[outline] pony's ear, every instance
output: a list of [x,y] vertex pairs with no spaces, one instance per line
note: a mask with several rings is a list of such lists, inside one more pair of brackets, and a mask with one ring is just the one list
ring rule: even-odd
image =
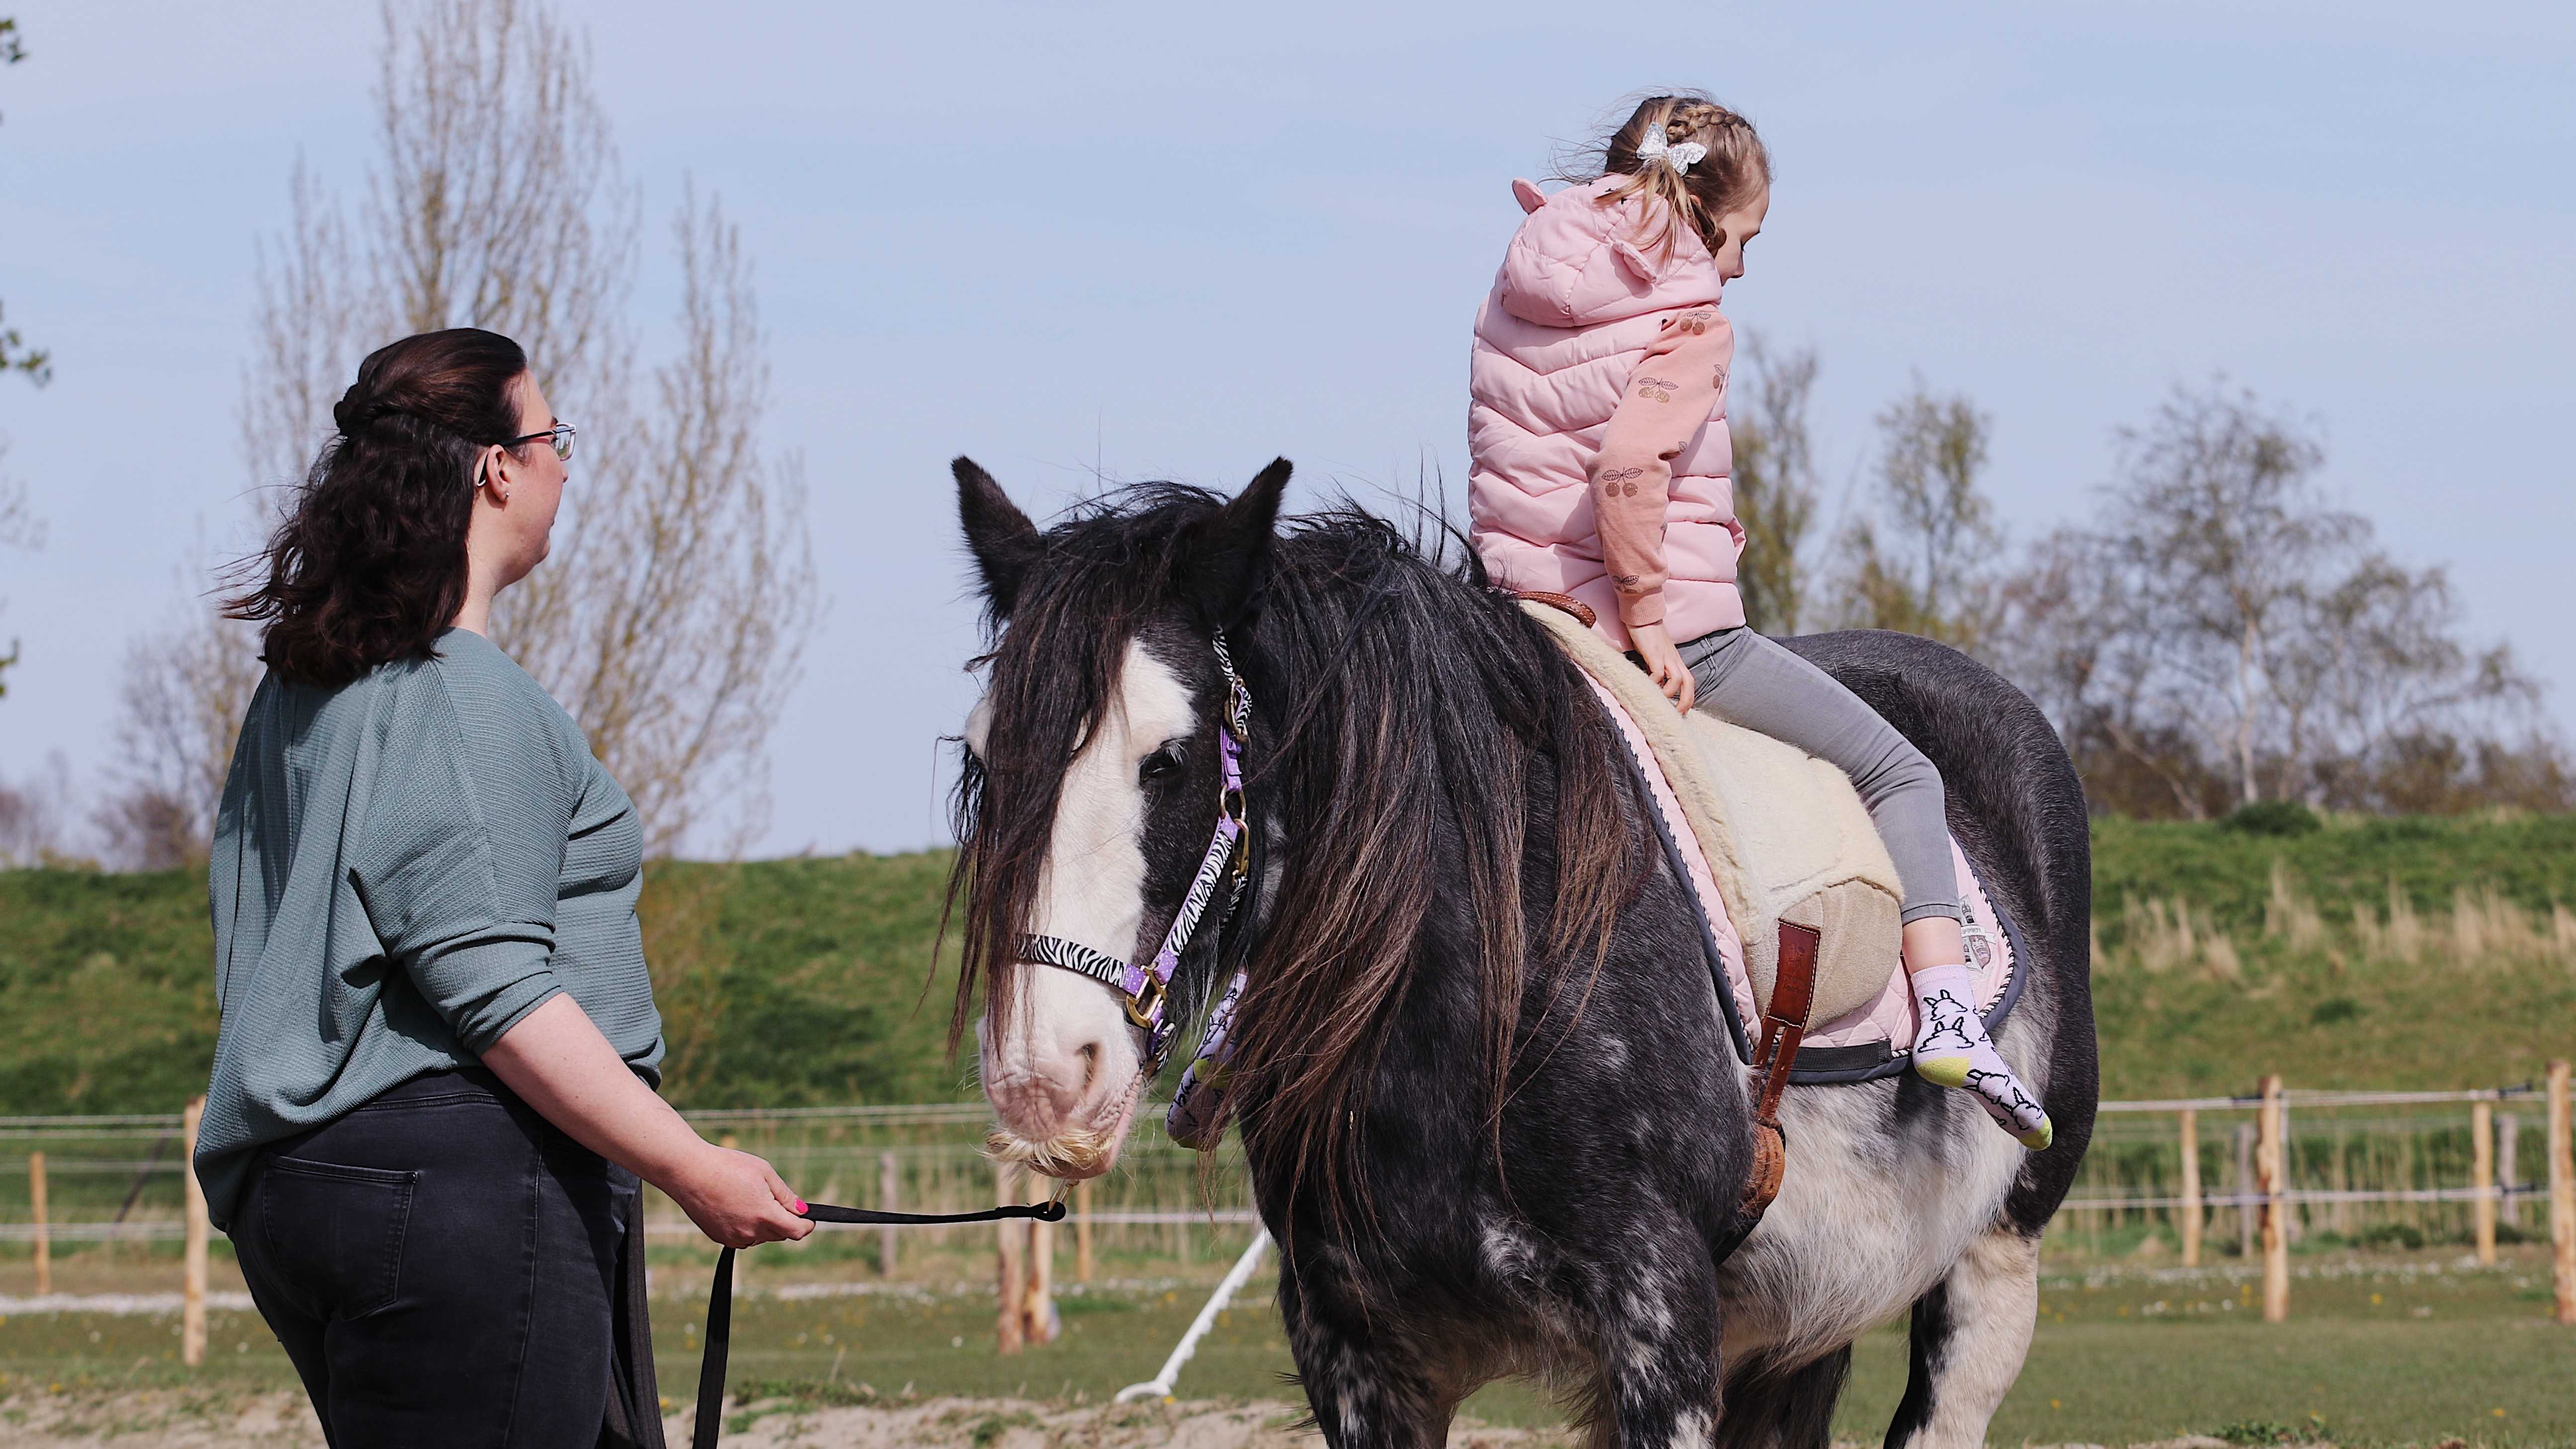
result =
[[1264,468],[1243,492],[1196,527],[1186,542],[1181,576],[1184,587],[1218,628],[1237,625],[1256,601],[1266,572],[1277,516],[1293,465],[1281,457]]
[[1034,523],[1009,500],[995,480],[970,459],[962,455],[953,460],[952,471],[958,486],[960,520],[967,544],[980,570],[984,594],[996,617],[1008,618],[1027,571],[1041,552],[1040,534]]

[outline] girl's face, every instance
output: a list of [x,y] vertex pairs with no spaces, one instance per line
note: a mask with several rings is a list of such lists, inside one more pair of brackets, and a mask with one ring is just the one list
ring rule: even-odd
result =
[[1739,207],[1721,216],[1717,222],[1726,240],[1713,257],[1723,281],[1733,281],[1745,273],[1744,251],[1747,244],[1760,232],[1769,202],[1769,188],[1766,182],[1757,192]]

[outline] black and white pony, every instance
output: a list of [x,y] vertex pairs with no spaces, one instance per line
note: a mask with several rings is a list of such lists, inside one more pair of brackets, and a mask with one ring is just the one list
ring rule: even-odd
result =
[[[1912,1371],[1888,1444],[1975,1445],[2018,1372],[2036,1320],[2038,1239],[2086,1151],[2098,1088],[2088,977],[2089,861],[2084,803],[2066,754],[2037,710],[2001,678],[1947,647],[1868,631],[1791,640],[1920,745],[1946,777],[1952,826],[1994,897],[2023,927],[2028,985],[1997,1044],[2055,1116],[2055,1146],[2030,1155],[1962,1095],[1907,1078],[1790,1092],[1786,1185],[1760,1226],[1724,1261],[1752,1155],[1751,1103],[1680,884],[1665,866],[1618,738],[1561,650],[1467,559],[1349,508],[1279,523],[1284,460],[1233,500],[1168,484],[1130,489],[1041,532],[978,467],[958,460],[959,505],[994,630],[987,689],[969,721],[952,902],[965,952],[953,1032],[976,1029],[998,1152],[1067,1178],[1112,1167],[1146,1085],[1147,1041],[1126,995],[1029,948],[1033,938],[1115,970],[1181,940],[1165,1011],[1185,1022],[1241,969],[1230,1087],[1262,1217],[1283,1247],[1280,1301],[1304,1393],[1331,1449],[1440,1445],[1457,1404],[1487,1380],[1529,1374],[1555,1387],[1606,1445],[1824,1445],[1857,1334],[1911,1309]],[[1256,705],[1242,737],[1252,887],[1218,930],[1171,929],[1206,862],[1230,743],[1222,636]]]

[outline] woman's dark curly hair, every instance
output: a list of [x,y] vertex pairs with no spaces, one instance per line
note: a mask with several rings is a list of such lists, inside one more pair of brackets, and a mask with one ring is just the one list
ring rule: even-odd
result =
[[263,553],[245,565],[266,578],[226,603],[229,618],[266,621],[263,658],[280,675],[325,687],[346,684],[385,662],[428,654],[464,603],[467,585],[466,537],[478,484],[473,465],[479,449],[516,437],[525,353],[515,341],[482,329],[461,328],[410,336],[369,354],[333,413],[339,435],[326,443]]

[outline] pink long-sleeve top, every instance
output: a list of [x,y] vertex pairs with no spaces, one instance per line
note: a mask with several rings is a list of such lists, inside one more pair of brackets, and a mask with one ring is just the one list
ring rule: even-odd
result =
[[1745,622],[1735,571],[1745,541],[1733,505],[1724,384],[1732,361],[1733,333],[1718,308],[1723,281],[1707,248],[1685,227],[1668,252],[1638,242],[1657,233],[1638,198],[1604,205],[1603,198],[1628,178],[1615,175],[1545,197],[1526,181],[1514,185],[1526,215],[1478,318],[1470,371],[1471,537],[1494,582],[1512,589],[1570,594],[1594,608],[1598,630],[1620,648],[1631,647],[1627,626],[1662,623],[1677,642]]
[[[1617,593],[1620,617],[1629,628],[1666,623],[1665,587],[1669,576],[1665,545],[1674,461],[1722,409],[1734,347],[1731,326],[1713,306],[1664,318],[1660,335],[1646,350],[1605,430],[1592,474],[1600,553],[1607,574]],[[1731,515],[1723,521],[1740,550],[1743,530]]]

